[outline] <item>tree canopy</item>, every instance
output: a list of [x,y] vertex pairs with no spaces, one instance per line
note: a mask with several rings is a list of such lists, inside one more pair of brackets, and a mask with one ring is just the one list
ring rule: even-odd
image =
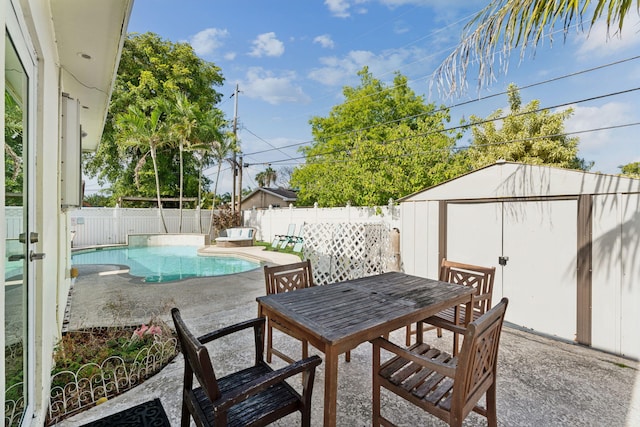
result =
[[[198,179],[203,160],[192,151],[183,152],[184,175],[178,173],[180,162],[180,147],[198,140],[198,131],[187,127],[195,125],[192,118],[187,122],[177,114],[180,104],[192,106],[192,113],[206,115],[221,100],[221,94],[214,88],[223,84],[223,78],[219,67],[198,57],[189,44],[166,41],[154,33],[137,34],[129,34],[125,41],[102,139],[95,154],[85,157],[85,171],[89,176],[97,177],[99,184],[112,183],[113,198],[122,195],[150,196],[156,193],[153,170],[150,165],[139,161],[149,152],[134,144],[117,144],[117,124],[122,116],[128,114],[129,106],[134,106],[144,115],[149,116],[159,100],[169,103],[159,120],[170,126],[164,136],[167,140],[158,144],[157,162],[160,191],[163,196],[177,196],[180,191],[180,177],[184,176],[184,195],[192,197],[197,195],[201,186],[209,185],[208,181]],[[137,176],[140,185],[133,185]]]
[[640,178],[640,162],[633,162],[628,164],[621,166],[620,167],[622,175],[633,178]]
[[564,132],[564,121],[574,112],[571,108],[560,112],[553,113],[546,109],[540,109],[539,100],[533,100],[523,107],[518,87],[510,83],[508,90],[509,111],[505,113],[499,108],[485,119],[471,115],[473,141],[466,154],[472,169],[483,167],[500,159],[538,165],[542,164],[571,169],[589,170],[592,165],[577,156],[579,138],[570,138]]
[[344,102],[333,107],[327,117],[313,117],[310,122],[314,139],[313,144],[302,149],[306,159],[306,164],[294,170],[291,179],[291,186],[298,189],[298,204],[310,205],[316,202],[323,206],[338,206],[350,202],[354,205],[384,205],[391,199],[396,199],[455,176],[460,170],[447,167],[452,161],[451,155],[457,136],[445,131],[445,123],[449,121],[448,112],[426,103],[409,88],[406,77],[396,73],[392,86],[388,86],[373,77],[366,66],[358,74],[360,78],[360,86],[343,88]]

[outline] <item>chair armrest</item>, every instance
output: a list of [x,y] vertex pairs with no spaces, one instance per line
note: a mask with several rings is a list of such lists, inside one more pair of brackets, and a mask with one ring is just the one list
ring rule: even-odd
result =
[[[315,376],[315,368],[321,363],[322,359],[316,355],[293,363],[285,367],[271,372],[263,376],[232,390],[223,396],[225,397],[212,403],[219,410],[227,410],[231,407],[268,388],[275,384],[280,383],[293,376],[305,372]],[[312,384],[309,384],[309,390],[312,390]]]
[[438,319],[434,317],[427,320],[429,320],[428,324],[434,327],[445,329],[449,331],[464,335],[467,329],[464,324],[456,325],[445,320],[441,321],[437,320]]
[[413,353],[407,349],[400,347],[393,343],[383,338],[379,337],[371,341],[374,347],[373,351],[375,352],[382,348],[396,355],[411,361],[448,377],[455,378],[456,370],[455,368],[441,362],[433,360],[431,360],[417,354]]
[[208,333],[197,338],[202,344],[204,344],[228,335],[250,328],[254,328],[256,334],[262,334],[264,329],[265,317],[261,317],[245,321]]

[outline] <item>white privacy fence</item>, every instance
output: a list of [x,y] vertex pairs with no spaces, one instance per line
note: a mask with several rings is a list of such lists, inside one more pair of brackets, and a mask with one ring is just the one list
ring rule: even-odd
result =
[[354,207],[350,206],[330,208],[321,208],[317,207],[305,208],[291,207],[285,208],[256,209],[244,211],[243,216],[244,226],[256,228],[256,240],[271,242],[275,235],[286,235],[290,224],[295,224],[295,234],[302,237],[301,227],[305,231],[308,224],[364,223],[374,223],[385,224],[390,230],[394,228],[401,230],[399,206],[391,204],[387,206],[377,207]]
[[[247,210],[243,212],[243,226],[256,228],[256,240],[270,242],[275,235],[286,234],[290,224],[295,224],[295,234],[301,236],[304,228],[310,224],[339,224],[352,223],[383,224],[390,230],[396,228],[401,231],[399,206],[391,204],[383,207],[354,207],[350,206],[330,208],[299,208],[295,207]],[[128,234],[160,234],[164,233],[159,209],[155,208],[100,208],[87,207],[68,212],[70,220],[70,230],[73,235],[73,247],[99,245],[126,244]],[[183,209],[182,234],[205,234],[209,229],[211,210]],[[22,207],[5,207],[7,239],[17,239],[23,228]],[[179,233],[179,209],[164,209],[163,212],[169,233]]]
[[[104,208],[83,208],[69,213],[74,247],[115,244],[123,244],[127,242],[127,235],[145,233],[151,234],[164,233],[159,208]],[[182,209],[182,228],[180,232],[180,213],[178,209],[164,209],[162,210],[169,233],[199,234],[208,232],[211,215],[211,210],[189,209]]]

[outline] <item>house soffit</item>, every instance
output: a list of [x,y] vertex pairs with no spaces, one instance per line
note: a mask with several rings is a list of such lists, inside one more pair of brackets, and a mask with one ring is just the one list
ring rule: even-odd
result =
[[55,41],[61,69],[61,90],[80,101],[82,108],[80,115],[81,124],[86,135],[82,140],[83,151],[92,151],[96,149],[101,137],[114,81],[133,3],[133,0],[56,0],[50,2]]

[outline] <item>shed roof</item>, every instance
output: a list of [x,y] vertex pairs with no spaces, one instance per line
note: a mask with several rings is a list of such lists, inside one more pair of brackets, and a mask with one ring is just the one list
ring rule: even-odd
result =
[[398,201],[407,202],[431,200],[455,200],[497,198],[574,196],[592,194],[640,193],[640,179],[636,179],[612,175],[571,170],[547,166],[531,165],[519,163],[501,161],[405,197]]

